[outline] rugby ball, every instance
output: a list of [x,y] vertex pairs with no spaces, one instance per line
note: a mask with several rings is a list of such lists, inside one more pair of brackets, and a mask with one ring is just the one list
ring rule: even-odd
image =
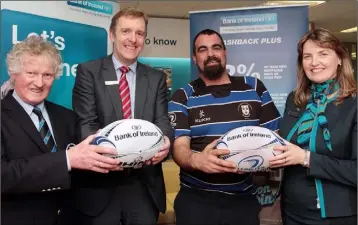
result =
[[92,144],[110,147],[117,149],[117,155],[107,155],[107,156],[120,159],[120,166],[130,168],[138,168],[145,162],[153,157],[156,153],[160,151],[164,145],[164,136],[161,130],[157,126],[150,122],[138,119],[127,119],[116,121],[106,126],[97,133]]
[[262,171],[269,171],[269,159],[271,156],[279,154],[283,152],[273,150],[273,147],[279,145],[285,145],[284,140],[274,132],[266,128],[255,126],[245,126],[237,128],[231,130],[222,136],[217,143],[216,149],[226,149],[231,152],[227,155],[221,156],[222,159],[230,161],[236,163],[239,171],[253,172]]

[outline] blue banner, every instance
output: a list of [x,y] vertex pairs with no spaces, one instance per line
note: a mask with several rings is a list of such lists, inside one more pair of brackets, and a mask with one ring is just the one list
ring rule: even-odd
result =
[[[72,110],[72,90],[74,85],[78,64],[103,57],[112,51],[112,44],[109,40],[108,35],[109,24],[114,13],[119,9],[119,5],[118,1],[108,1],[104,2],[96,1],[1,1],[1,60],[5,63],[6,56],[13,46],[13,45],[22,41],[29,36],[38,35],[53,43],[61,53],[62,59],[63,72],[54,82],[48,100],[63,106]],[[8,68],[4,65],[1,69],[0,84],[2,84],[9,79]]]
[[[21,41],[30,35],[41,35],[54,43],[61,52],[63,63],[63,74],[54,83],[48,99],[68,108],[72,108],[72,90],[76,74],[76,69],[78,64],[87,61],[105,56],[107,53],[107,33],[105,29],[77,23],[39,16],[31,14],[9,10],[2,10],[1,13],[2,18],[1,23],[1,34],[11,34],[2,37],[1,46],[1,58],[4,63],[6,55],[11,49],[12,45]],[[7,68],[3,66],[1,73],[1,80],[2,82],[8,79]],[[97,46],[90,51],[85,50],[90,46]],[[82,49],[74,53],[73,49]],[[86,38],[83,38],[83,34],[86,34]]]
[[[280,7],[270,8],[266,7],[211,11],[205,12],[194,12],[190,13],[190,36],[191,46],[193,46],[193,40],[196,34],[202,30],[207,28],[215,30],[221,34],[227,48],[227,70],[230,75],[235,76],[253,76],[261,80],[269,91],[274,102],[282,116],[287,96],[296,86],[296,76],[297,44],[300,39],[308,30],[308,6],[290,6],[288,7]],[[192,60],[191,67],[192,80],[198,78],[198,71],[196,66]]]

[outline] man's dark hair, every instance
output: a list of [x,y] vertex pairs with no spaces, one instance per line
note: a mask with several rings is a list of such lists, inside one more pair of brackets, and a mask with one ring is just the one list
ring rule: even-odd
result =
[[223,44],[223,49],[226,50],[226,47],[222,37],[219,33],[211,29],[205,29],[201,31],[195,36],[195,37],[193,41],[193,55],[196,55],[196,48],[195,43],[197,39],[200,35],[211,35],[215,34],[216,35],[220,38],[221,42],[222,46]]

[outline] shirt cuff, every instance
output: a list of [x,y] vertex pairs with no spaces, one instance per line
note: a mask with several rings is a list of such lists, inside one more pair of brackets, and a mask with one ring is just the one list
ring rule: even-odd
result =
[[67,152],[68,151],[65,151],[67,164],[68,171],[71,171],[71,167],[69,159]]
[[66,159],[67,163],[68,171],[71,171],[71,167],[69,159],[67,152],[67,149],[68,151],[71,147],[75,146],[75,144],[71,143],[67,145],[65,153],[66,155]]

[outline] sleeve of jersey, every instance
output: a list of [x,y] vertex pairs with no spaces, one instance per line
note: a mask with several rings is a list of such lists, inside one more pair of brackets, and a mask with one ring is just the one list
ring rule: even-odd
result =
[[168,115],[172,126],[174,130],[175,138],[177,138],[181,136],[189,136],[190,138],[190,132],[188,120],[187,99],[187,95],[183,89],[179,89],[174,93],[168,106]]
[[260,118],[260,126],[267,128],[274,131],[278,131],[279,129],[279,123],[281,119],[281,118],[280,114],[273,101],[270,95],[270,94],[262,82],[258,79],[257,80],[257,84],[256,89],[257,87],[257,92],[260,96],[262,104],[262,112]]

